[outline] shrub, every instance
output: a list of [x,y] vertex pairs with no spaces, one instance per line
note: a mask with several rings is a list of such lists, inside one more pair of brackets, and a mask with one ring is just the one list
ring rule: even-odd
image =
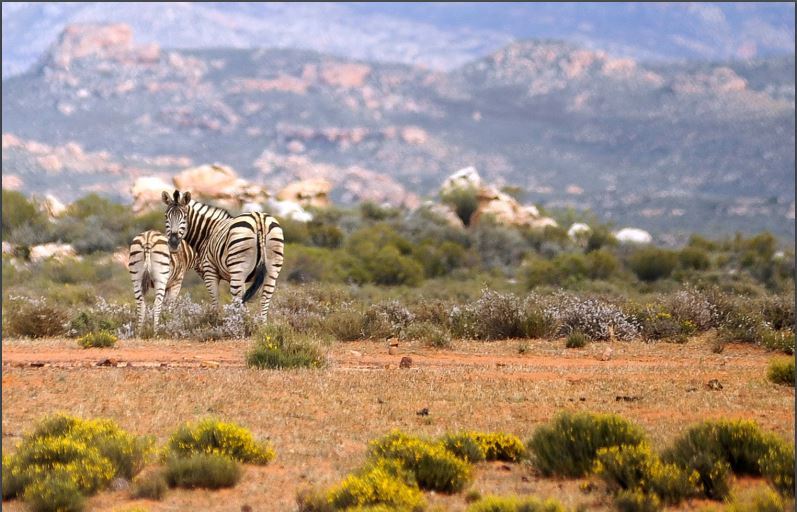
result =
[[640,490],[647,494],[654,494],[666,504],[675,504],[698,493],[697,484],[700,476],[695,472],[689,474],[674,464],[663,464],[645,442],[634,446],[622,445],[598,449],[595,465],[593,470],[614,492]]
[[441,201],[445,204],[449,204],[466,227],[470,224],[471,217],[478,207],[477,189],[472,187],[454,187],[441,196]]
[[34,299],[25,297],[17,297],[11,296],[3,307],[3,327],[4,335],[36,338],[63,335],[66,331],[66,324],[68,320],[67,313],[59,307],[49,304],[45,298]]
[[546,339],[555,336],[559,328],[557,321],[544,306],[536,295],[530,294],[524,302],[522,309],[520,324],[520,329],[524,337]]
[[382,285],[399,285],[416,286],[423,280],[424,274],[424,270],[420,263],[411,257],[402,255],[398,249],[392,246],[386,246],[379,250],[373,258],[369,258],[369,269],[374,283]]
[[365,336],[371,339],[382,339],[399,336],[404,329],[406,329],[416,319],[412,312],[397,300],[389,300],[380,302],[369,307],[366,311],[363,320],[363,329]]
[[418,438],[409,436],[398,431],[394,431],[384,437],[369,444],[369,455],[375,459],[384,458],[397,460],[405,469],[413,474],[418,484],[422,489],[446,492],[456,492],[464,488],[470,477],[470,469],[467,463],[459,459],[441,445],[433,444]]
[[587,275],[592,279],[606,279],[615,274],[619,266],[617,258],[610,252],[604,249],[600,249],[588,253],[585,257]]
[[165,474],[166,481],[170,487],[218,489],[235,486],[241,476],[241,469],[237,461],[217,453],[196,453],[186,457],[173,457],[167,460]]
[[627,315],[615,305],[596,299],[583,298],[561,293],[551,297],[550,305],[546,307],[546,314],[555,320],[559,326],[558,334],[566,336],[578,330],[593,340],[608,340],[614,337],[625,340],[634,339],[639,333],[639,327],[631,317]]
[[765,486],[760,486],[741,495],[734,495],[727,507],[727,512],[781,512],[786,510],[793,509],[793,502],[790,508],[784,499],[771,489]]
[[767,451],[759,460],[759,465],[762,475],[769,481],[772,486],[780,492],[786,495],[793,496],[795,487],[795,475],[794,471],[795,463],[795,454],[794,445],[787,443],[782,442],[770,444]]
[[344,308],[331,314],[324,320],[323,324],[326,330],[336,339],[340,341],[352,341],[361,339],[363,336],[363,322],[364,318],[363,313],[349,307]]
[[65,471],[54,471],[47,474],[42,478],[33,482],[26,487],[23,498],[31,511],[36,512],[81,512],[85,507],[85,499],[72,475]]
[[212,454],[226,456],[240,462],[258,464],[267,464],[276,456],[270,442],[256,442],[248,430],[233,423],[225,423],[209,417],[196,423],[186,423],[171,435],[167,444],[167,448],[172,455],[179,457],[185,457],[195,454]]
[[768,379],[774,383],[786,385],[794,387],[795,383],[795,363],[793,359],[776,359],[771,361],[768,370]]
[[247,366],[264,369],[318,368],[325,366],[325,358],[318,344],[312,341],[307,335],[301,334],[286,324],[268,324],[259,331],[253,347],[246,355]]
[[776,450],[783,446],[784,442],[773,435],[762,432],[756,422],[744,420],[720,420],[700,423],[690,428],[669,448],[663,453],[663,459],[689,471],[694,470],[698,472],[703,491],[709,498],[723,498],[728,494],[727,471],[731,470],[737,473],[757,476],[762,474],[760,462],[771,450]]
[[510,293],[506,294],[490,290],[484,288],[480,297],[475,302],[462,306],[454,306],[449,316],[449,322],[452,334],[456,337],[489,340],[505,339],[522,336],[522,314],[520,302],[515,295]]
[[566,509],[558,502],[552,499],[544,500],[533,497],[505,497],[489,496],[471,505],[467,508],[467,512],[564,512]]
[[113,347],[117,341],[117,337],[108,331],[101,331],[99,332],[91,332],[82,337],[78,341],[79,345],[84,348],[104,348]]
[[527,289],[532,290],[537,287],[547,285],[555,285],[559,284],[560,277],[557,267],[553,262],[537,256],[532,256],[523,262],[522,272],[525,284]]
[[581,477],[591,470],[597,453],[599,449],[614,446],[639,444],[646,438],[640,428],[618,416],[607,414],[579,413],[564,412],[560,414],[549,423],[538,428],[534,433],[527,446],[535,466],[546,476],[555,475],[570,477]]
[[675,319],[682,323],[689,322],[695,326],[698,330],[706,330],[716,325],[717,315],[716,306],[710,302],[708,298],[702,293],[692,288],[687,288],[666,297],[663,302],[663,306],[664,310],[670,312]]
[[676,265],[678,260],[678,255],[674,252],[653,247],[644,247],[636,250],[629,258],[628,262],[631,269],[637,276],[640,280],[650,282],[669,277]]
[[648,494],[639,489],[633,489],[631,490],[625,490],[621,491],[615,495],[614,500],[615,509],[619,512],[658,512],[662,509],[660,499],[654,494]]
[[695,247],[687,247],[682,249],[678,255],[678,259],[681,266],[686,269],[699,270],[705,270],[709,268],[710,264],[710,260],[708,254],[702,249]]
[[497,432],[490,433],[476,432],[464,432],[455,434],[446,434],[441,441],[444,447],[458,457],[469,462],[477,462],[485,460],[492,461],[496,460],[517,462],[523,458],[526,452],[525,447],[520,439],[513,435]]
[[759,334],[762,346],[769,350],[782,352],[786,354],[793,354],[795,347],[795,335],[793,331],[789,330],[776,331],[769,328],[763,328]]
[[566,348],[583,348],[589,343],[589,338],[581,332],[577,331],[570,334],[567,338],[565,344]]
[[410,475],[394,462],[381,460],[368,466],[356,474],[347,476],[341,483],[329,490],[326,501],[332,510],[349,510],[381,505],[387,510],[405,510],[409,511],[422,510],[425,506],[425,499]]
[[145,475],[140,476],[133,481],[131,493],[133,497],[139,499],[141,498],[155,500],[162,500],[168,490],[168,484],[165,475],[162,471],[153,471]]
[[447,331],[443,328],[430,322],[416,322],[409,325],[404,332],[404,338],[411,340],[419,340],[430,346],[440,348],[450,347],[451,343],[451,337]]
[[770,327],[776,330],[794,330],[795,324],[795,305],[793,295],[779,294],[781,295],[768,295],[762,300],[761,309],[764,320]]
[[131,435],[121,429],[111,420],[83,420],[65,415],[56,415],[45,419],[29,434],[24,437],[13,456],[3,458],[3,499],[22,496],[26,499],[39,493],[38,489],[43,485],[52,485],[56,495],[46,495],[43,499],[58,501],[62,497],[71,503],[73,492],[64,482],[68,482],[80,494],[91,494],[103,488],[115,477],[130,478],[142,469],[151,450],[152,440]]

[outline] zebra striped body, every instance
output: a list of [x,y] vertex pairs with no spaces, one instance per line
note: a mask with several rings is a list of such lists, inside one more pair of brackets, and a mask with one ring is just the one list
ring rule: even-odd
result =
[[137,315],[140,328],[145,324],[146,308],[144,296],[151,286],[155,290],[154,313],[154,327],[157,332],[162,303],[167,293],[170,301],[175,299],[179,293],[186,271],[194,265],[195,253],[191,247],[185,242],[181,243],[177,251],[173,252],[169,250],[167,237],[159,231],[150,230],[137,235],[133,240],[130,246],[128,265],[137,305]]
[[[164,202],[168,205],[166,213],[166,233],[172,250],[177,242],[185,240],[197,254],[195,268],[202,277],[210,294],[213,306],[218,307],[218,285],[221,279],[230,283],[230,291],[233,298],[246,302],[262,289],[261,296],[260,317],[264,322],[267,318],[270,303],[283,262],[283,232],[277,220],[268,214],[260,212],[245,213],[234,217],[224,210],[213,206],[190,200],[190,193],[185,193],[181,199],[177,190],[172,198],[164,191]],[[244,290],[247,283],[252,283],[249,288]]]

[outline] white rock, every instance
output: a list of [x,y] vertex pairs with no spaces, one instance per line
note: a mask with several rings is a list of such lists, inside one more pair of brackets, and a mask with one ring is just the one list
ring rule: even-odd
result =
[[567,233],[569,238],[574,239],[589,235],[593,231],[587,224],[583,223],[573,223]]
[[146,177],[140,177],[136,179],[132,187],[131,194],[133,198],[133,212],[139,213],[145,210],[156,207],[161,204],[161,195],[163,191],[172,191],[175,187],[158,177],[148,176]]
[[482,181],[480,176],[475,167],[469,166],[470,167],[463,168],[447,177],[443,183],[440,190],[441,194],[444,194],[452,190],[462,188],[474,188],[479,189],[482,185]]
[[60,216],[66,211],[66,207],[58,198],[51,194],[47,194],[44,199],[43,206],[48,216],[52,219]]
[[2,241],[2,254],[4,255],[8,254],[12,256],[14,249],[13,245],[6,241]]
[[271,213],[278,217],[287,218],[299,222],[309,222],[313,220],[313,215],[305,210],[298,202],[287,200],[281,201],[270,201]]
[[648,244],[652,242],[652,236],[647,231],[637,228],[627,227],[629,228],[624,228],[618,231],[614,234],[615,238],[621,243],[626,244]]
[[75,249],[69,244],[51,243],[41,245],[33,246],[30,251],[30,260],[35,263],[37,263],[50,258],[55,258],[59,259],[66,258],[74,258],[76,255]]

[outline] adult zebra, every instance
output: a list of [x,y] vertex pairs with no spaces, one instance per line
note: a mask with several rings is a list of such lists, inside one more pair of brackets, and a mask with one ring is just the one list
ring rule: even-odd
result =
[[[228,281],[233,298],[239,298],[247,303],[262,287],[260,316],[264,322],[267,318],[270,303],[283,262],[284,242],[282,230],[276,218],[261,212],[250,212],[233,217],[226,210],[191,200],[190,191],[181,195],[176,189],[172,195],[164,191],[161,197],[166,205],[166,234],[170,251],[177,250],[181,241],[185,240],[197,254],[195,268],[202,278],[210,293],[213,306],[218,308],[218,285],[220,280]],[[248,283],[252,283],[245,292],[243,287]]]
[[186,271],[193,266],[196,253],[186,242],[181,242],[176,252],[171,252],[168,248],[168,238],[159,231],[150,230],[139,234],[132,241],[129,250],[128,266],[133,286],[134,294],[137,304],[138,327],[143,327],[145,321],[146,309],[144,296],[151,286],[155,290],[154,313],[154,328],[157,333],[162,303],[166,294],[171,302],[178,296]]

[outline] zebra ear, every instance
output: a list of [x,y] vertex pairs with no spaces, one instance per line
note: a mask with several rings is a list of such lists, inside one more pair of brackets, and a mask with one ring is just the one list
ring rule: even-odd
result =
[[191,200],[191,193],[187,191],[183,194],[182,204],[184,205],[188,205],[188,204]]
[[162,194],[162,199],[163,201],[167,206],[171,204],[171,198],[170,194],[166,191],[163,191]]

